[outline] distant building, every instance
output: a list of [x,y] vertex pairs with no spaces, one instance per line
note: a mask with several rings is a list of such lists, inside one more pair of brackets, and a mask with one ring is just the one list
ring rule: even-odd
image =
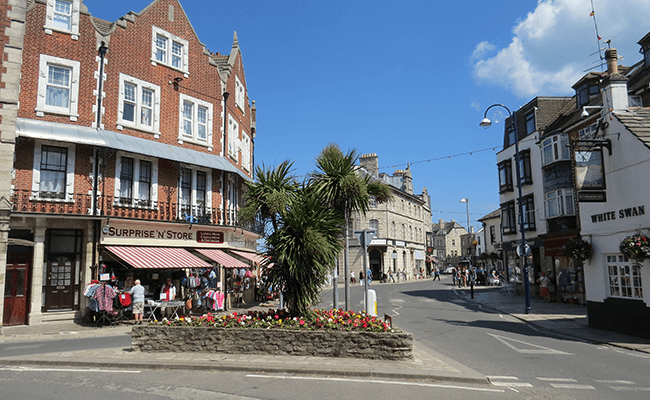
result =
[[[389,185],[394,196],[392,201],[382,204],[372,202],[366,214],[353,213],[350,228],[350,268],[357,276],[363,265],[362,249],[352,232],[356,230],[371,229],[377,230],[377,234],[368,248],[369,266],[375,280],[380,279],[391,270],[395,273],[406,270],[408,277],[413,278],[414,270],[426,269],[426,252],[427,238],[431,231],[431,200],[425,187],[420,195],[413,193],[412,177],[410,168],[395,171],[392,175],[379,172],[378,156],[374,153],[359,156],[359,173],[370,175],[372,179],[380,181]],[[343,254],[339,259],[339,276],[343,270]]]
[[463,255],[462,237],[468,234],[466,229],[454,220],[447,222],[441,219],[438,223],[433,223],[432,231],[433,245],[434,253],[438,260],[444,266],[455,266],[461,259]]

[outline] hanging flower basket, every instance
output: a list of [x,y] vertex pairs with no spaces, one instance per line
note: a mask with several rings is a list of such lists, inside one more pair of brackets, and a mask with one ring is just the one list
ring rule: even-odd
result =
[[588,242],[582,239],[572,239],[563,246],[564,255],[568,257],[578,261],[584,261],[590,259],[592,255],[593,251],[592,245]]
[[620,250],[625,256],[638,262],[645,260],[646,258],[650,258],[650,240],[647,236],[638,233],[627,237],[621,242],[620,246]]

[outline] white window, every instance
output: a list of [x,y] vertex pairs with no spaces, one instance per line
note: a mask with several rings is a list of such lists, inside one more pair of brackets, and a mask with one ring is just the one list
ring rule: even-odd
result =
[[160,64],[188,73],[188,50],[189,42],[161,29],[154,26],[152,29],[152,63],[156,64]]
[[573,190],[569,189],[561,189],[545,193],[544,205],[546,218],[550,218],[567,215],[575,215]]
[[74,202],[74,188],[75,144],[64,144],[57,142],[37,141],[34,148],[34,156],[32,186],[32,199],[67,201]]
[[375,219],[371,219],[370,221],[369,219],[369,229],[374,230],[376,231],[375,237],[379,237],[379,221]]
[[597,131],[597,123],[595,123],[583,129],[579,130],[579,138],[582,139],[593,139]]
[[245,170],[250,171],[251,169],[251,141],[249,136],[246,132],[242,132],[242,165]]
[[179,104],[180,104],[179,119],[179,134],[178,139],[181,144],[185,141],[207,146],[212,147],[212,125],[213,105],[207,102],[182,94],[181,93]]
[[118,124],[124,126],[156,133],[159,133],[160,107],[160,86],[149,83],[120,73],[120,86],[118,112]]
[[570,160],[570,153],[568,145],[568,138],[566,134],[559,135],[555,135],[542,141],[542,160],[544,166],[562,160]]
[[46,33],[51,34],[53,30],[72,34],[72,39],[78,39],[79,29],[79,16],[80,0],[48,0],[46,7],[46,18],[45,25]]
[[80,62],[45,55],[41,55],[39,63],[39,74],[37,108],[36,106],[37,115],[41,116],[45,113],[51,113],[71,116],[71,120],[75,120],[78,115],[78,98],[79,84]]
[[631,263],[628,258],[621,254],[607,255],[607,262],[609,294],[610,297],[618,297],[639,299],[643,299],[643,294],[641,272],[641,267],[635,263]]
[[242,112],[245,112],[245,90],[243,85],[237,76],[235,76],[235,102],[236,106],[238,106]]
[[116,159],[115,194],[115,204],[137,207],[156,207],[157,197],[157,192],[158,162],[157,158],[151,158],[122,152],[118,152]]
[[180,172],[179,183],[179,217],[191,223],[209,223],[212,219],[212,188],[211,183],[212,181],[211,170],[205,170],[192,167],[187,168],[182,168]]
[[228,155],[236,161],[238,160],[239,140],[239,125],[237,121],[230,116],[229,115],[228,122]]

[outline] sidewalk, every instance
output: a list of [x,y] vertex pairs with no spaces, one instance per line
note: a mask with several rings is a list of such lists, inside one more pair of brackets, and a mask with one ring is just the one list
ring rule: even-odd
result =
[[[650,353],[650,340],[609,331],[591,328],[588,326],[587,311],[587,306],[553,302],[545,303],[539,298],[531,296],[531,313],[525,314],[525,298],[521,296],[511,296],[503,294],[500,287],[476,286],[474,290],[474,297],[473,301],[494,309],[537,327],[548,330],[554,331],[573,338],[579,338],[586,341],[606,344],[627,349]],[[455,288],[456,292],[466,299],[471,300],[470,288]]]
[[[476,385],[489,385],[487,377],[464,366],[459,363],[420,345],[415,341],[413,350],[414,360],[404,361],[372,360],[348,358],[288,356],[209,353],[145,352],[133,351],[129,348],[113,348],[101,349],[101,358],[96,350],[86,350],[46,353],[7,357],[0,354],[0,366],[48,366],[60,368],[68,367],[126,369],[149,369],[215,371],[232,371],[295,374],[307,374],[323,376],[341,376],[371,378],[422,380],[440,382],[452,382]],[[93,325],[83,325],[70,322],[57,324],[43,324],[36,326],[3,327],[0,343],[16,344],[39,341],[127,335],[131,334],[131,323],[97,328]],[[228,311],[266,310],[270,308],[277,308],[279,304],[275,302],[252,305],[246,308],[232,309]]]

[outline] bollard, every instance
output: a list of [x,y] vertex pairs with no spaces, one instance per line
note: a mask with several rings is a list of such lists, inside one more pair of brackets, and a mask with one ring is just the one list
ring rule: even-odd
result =
[[377,316],[378,315],[377,308],[377,300],[376,291],[372,289],[368,289],[368,299],[369,307],[365,308],[368,310],[368,314],[373,316]]

